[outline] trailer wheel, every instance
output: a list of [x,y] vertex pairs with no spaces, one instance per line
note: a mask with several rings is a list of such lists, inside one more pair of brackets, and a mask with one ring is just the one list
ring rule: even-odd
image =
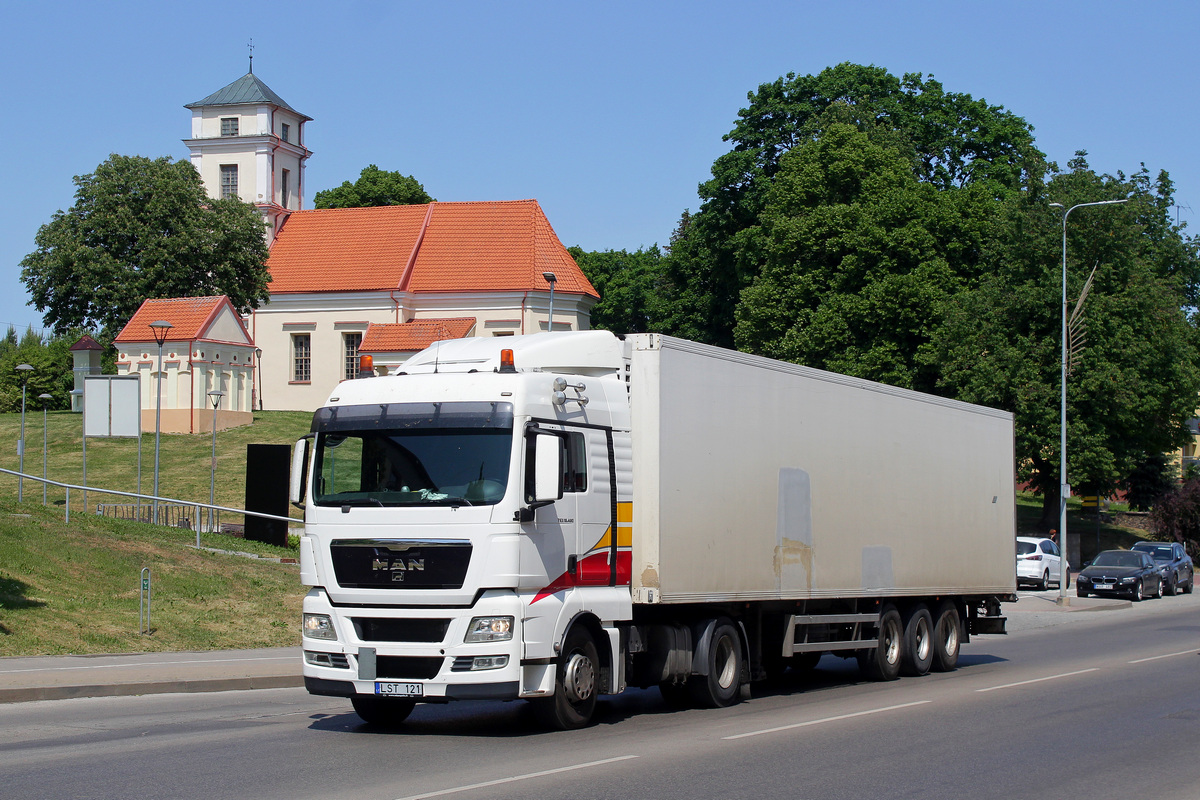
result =
[[595,707],[599,686],[599,661],[596,647],[589,632],[580,626],[574,626],[566,637],[557,668],[554,697],[531,700],[541,721],[548,727],[558,730],[581,729],[590,723]]
[[878,624],[878,642],[876,648],[859,652],[856,658],[860,668],[870,679],[880,681],[891,681],[899,677],[901,662],[901,654],[903,635],[903,628],[898,610],[891,606],[886,606],[880,616]]
[[927,674],[930,670],[933,659],[933,625],[930,613],[924,604],[919,604],[906,611],[901,653],[902,672],[907,675],[918,676]]
[[397,698],[384,698],[368,695],[356,695],[350,698],[355,712],[366,724],[381,727],[389,727],[399,725],[409,716],[415,707],[415,701]]
[[944,601],[940,606],[934,628],[933,647],[933,670],[940,672],[947,672],[956,669],[961,643],[961,619],[957,608],[952,601]]
[[742,664],[742,645],[737,629],[728,619],[720,619],[714,627],[707,653],[707,675],[693,675],[686,684],[690,689],[693,699],[699,706],[713,708],[727,707],[738,702]]

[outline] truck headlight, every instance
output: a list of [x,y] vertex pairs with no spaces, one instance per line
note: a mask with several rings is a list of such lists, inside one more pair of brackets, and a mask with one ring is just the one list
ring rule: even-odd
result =
[[476,643],[512,640],[513,616],[493,616],[491,617],[477,617],[472,619],[464,639],[464,643]]
[[304,637],[315,639],[337,641],[338,638],[330,616],[325,614],[319,614],[303,613],[302,633]]

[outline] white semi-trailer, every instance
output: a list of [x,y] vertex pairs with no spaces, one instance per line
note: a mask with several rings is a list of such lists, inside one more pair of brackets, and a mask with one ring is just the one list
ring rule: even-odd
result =
[[303,603],[304,677],[310,693],[348,697],[366,722],[400,722],[416,704],[465,699],[529,699],[552,727],[587,725],[599,695],[658,685],[667,701],[721,707],[738,701],[741,687],[786,668],[810,668],[824,652],[853,658],[876,680],[953,668],[970,634],[1005,632],[998,601],[1015,593],[1013,426],[1008,413],[654,334],[625,336],[593,331],[445,341],[411,358],[398,374],[342,382],[317,414],[293,458],[292,500],[306,506],[300,575],[310,589]]

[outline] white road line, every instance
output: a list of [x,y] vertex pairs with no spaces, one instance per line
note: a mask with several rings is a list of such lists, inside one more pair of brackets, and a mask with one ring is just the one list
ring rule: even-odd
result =
[[1127,662],[1130,664],[1137,664],[1156,660],[1160,659],[1173,657],[1181,655],[1187,655],[1197,653],[1195,649],[1183,651],[1161,655],[1139,659]]
[[1082,670],[1023,681],[980,689],[975,690],[980,693],[1026,685],[1046,681],[1075,676],[1096,671],[1100,668],[1091,668]]
[[723,737],[723,740],[733,740],[810,726],[890,711],[931,703],[930,699],[863,711],[835,716],[772,728]]
[[105,664],[65,667],[51,667],[5,670],[0,670],[0,675],[34,672],[56,672],[63,671],[132,668],[151,666],[166,666],[186,664],[207,664],[285,660],[299,662],[299,656],[282,656],[276,657],[204,659],[149,662],[130,662],[115,664]]
[[399,798],[399,800],[420,800],[500,785],[552,775],[638,758],[637,754],[617,757],[552,769],[484,782]]

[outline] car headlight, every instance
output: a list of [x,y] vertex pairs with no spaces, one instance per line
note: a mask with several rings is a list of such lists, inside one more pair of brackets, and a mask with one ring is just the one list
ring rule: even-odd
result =
[[303,613],[302,633],[304,637],[315,639],[337,641],[338,638],[330,616],[325,614],[319,614]]
[[1139,579],[1136,577],[1125,577],[1120,579],[1120,583],[1125,584],[1130,584],[1135,582]]
[[490,617],[477,617],[472,619],[464,639],[464,643],[476,643],[512,640],[514,616],[492,616]]

